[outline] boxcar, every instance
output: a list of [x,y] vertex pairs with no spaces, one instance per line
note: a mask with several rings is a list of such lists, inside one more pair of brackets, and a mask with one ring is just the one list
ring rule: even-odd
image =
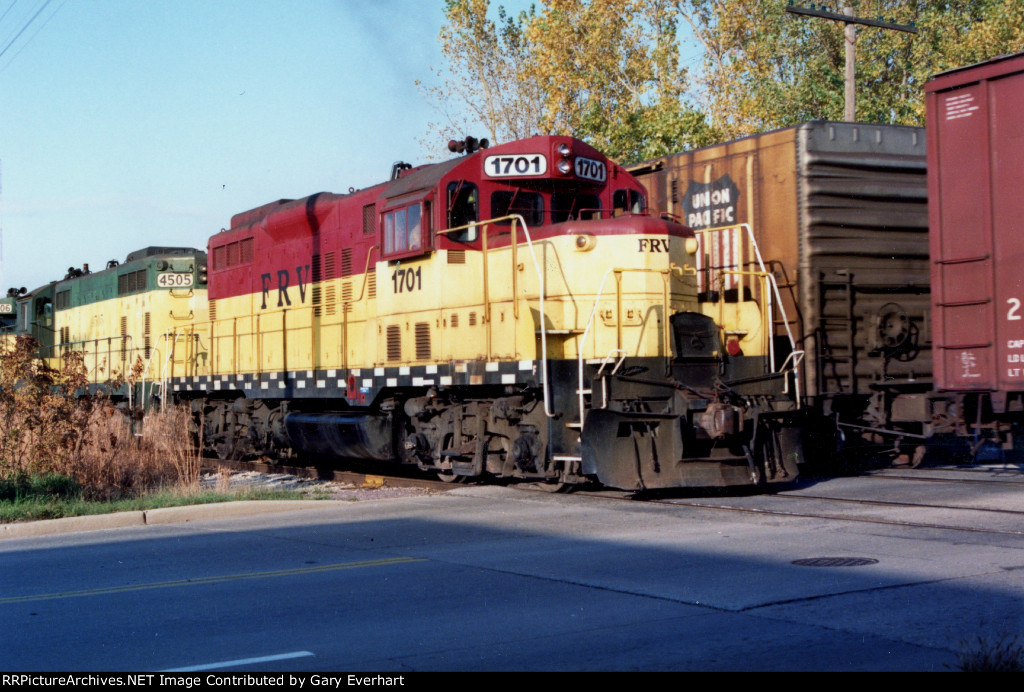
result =
[[1021,269],[1024,260],[1024,196],[1021,192],[1024,166],[1024,54],[1017,54],[942,73],[926,85],[928,144],[935,371],[937,389],[950,395],[928,399],[938,431],[966,433],[983,438],[994,434],[1008,442],[1019,427],[1024,398],[1024,292]]
[[[703,245],[698,256],[703,302],[744,300],[737,292],[711,290],[715,273],[749,264],[747,244],[752,236],[778,282],[797,346],[805,355],[802,373],[803,393],[811,403],[868,427],[890,426],[906,415],[891,406],[898,395],[930,389],[929,284],[925,134],[923,128],[816,121],[690,152],[679,153],[630,167],[648,189],[652,208],[669,212],[697,231]],[[786,325],[775,322],[775,338],[784,335]],[[701,234],[712,227],[720,229],[716,236]]]

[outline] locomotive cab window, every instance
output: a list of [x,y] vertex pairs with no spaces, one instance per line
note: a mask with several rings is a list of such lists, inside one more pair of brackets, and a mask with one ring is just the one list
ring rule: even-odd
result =
[[625,213],[638,214],[644,213],[645,209],[645,203],[643,195],[638,190],[628,189],[620,189],[613,192],[613,212],[614,216],[619,216]]
[[551,223],[559,223],[572,220],[588,220],[601,218],[601,203],[598,195],[571,193],[552,193],[551,198]]
[[[479,207],[478,190],[475,184],[464,181],[456,181],[449,183],[447,189],[447,228],[455,228],[479,221]],[[472,242],[478,239],[478,229],[475,227],[448,234],[449,239],[459,242]]]
[[384,256],[403,256],[421,252],[429,248],[429,206],[427,213],[423,213],[423,207],[418,203],[385,212],[383,217],[384,229]]
[[[491,218],[498,218],[511,215],[521,215],[528,226],[535,226],[544,224],[544,207],[542,194],[535,192],[514,189],[512,190],[499,190],[491,193]],[[499,222],[503,225],[511,225],[511,220]]]

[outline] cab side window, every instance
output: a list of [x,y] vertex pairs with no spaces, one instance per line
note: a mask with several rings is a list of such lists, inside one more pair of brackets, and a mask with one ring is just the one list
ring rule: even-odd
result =
[[[476,184],[464,181],[452,181],[447,188],[447,228],[454,228],[476,222],[479,218],[479,194]],[[477,240],[479,230],[475,227],[447,235],[450,239],[460,242],[471,242]]]
[[384,213],[384,255],[401,254],[422,250],[424,246],[424,217],[421,211],[421,207],[418,203]]

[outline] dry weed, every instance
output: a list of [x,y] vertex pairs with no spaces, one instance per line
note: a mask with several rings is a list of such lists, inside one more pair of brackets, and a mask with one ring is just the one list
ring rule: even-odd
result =
[[999,636],[988,638],[979,635],[975,641],[965,641],[960,644],[957,663],[954,669],[963,672],[1024,672],[1024,636],[1003,634]]
[[[35,357],[35,344],[28,338],[19,338],[0,355],[0,478],[56,473],[67,475],[81,483],[87,496],[104,499],[132,495],[154,488],[174,485],[184,489],[197,489],[200,461],[190,441],[190,414],[187,408],[170,408],[164,411],[150,411],[142,418],[118,407],[102,390],[89,393],[87,373],[80,353],[63,354],[59,369],[52,368]],[[109,385],[111,391],[117,391],[126,381],[116,377]],[[140,370],[137,363],[128,375],[127,383],[131,385]]]

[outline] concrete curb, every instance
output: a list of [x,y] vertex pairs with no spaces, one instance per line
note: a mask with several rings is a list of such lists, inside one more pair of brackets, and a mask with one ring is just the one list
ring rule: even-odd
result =
[[276,513],[318,508],[322,509],[348,503],[342,501],[322,500],[256,500],[205,504],[163,508],[141,511],[133,511],[45,520],[0,524],[0,539],[44,536],[149,525],[165,525],[202,520],[237,517],[265,513]]

